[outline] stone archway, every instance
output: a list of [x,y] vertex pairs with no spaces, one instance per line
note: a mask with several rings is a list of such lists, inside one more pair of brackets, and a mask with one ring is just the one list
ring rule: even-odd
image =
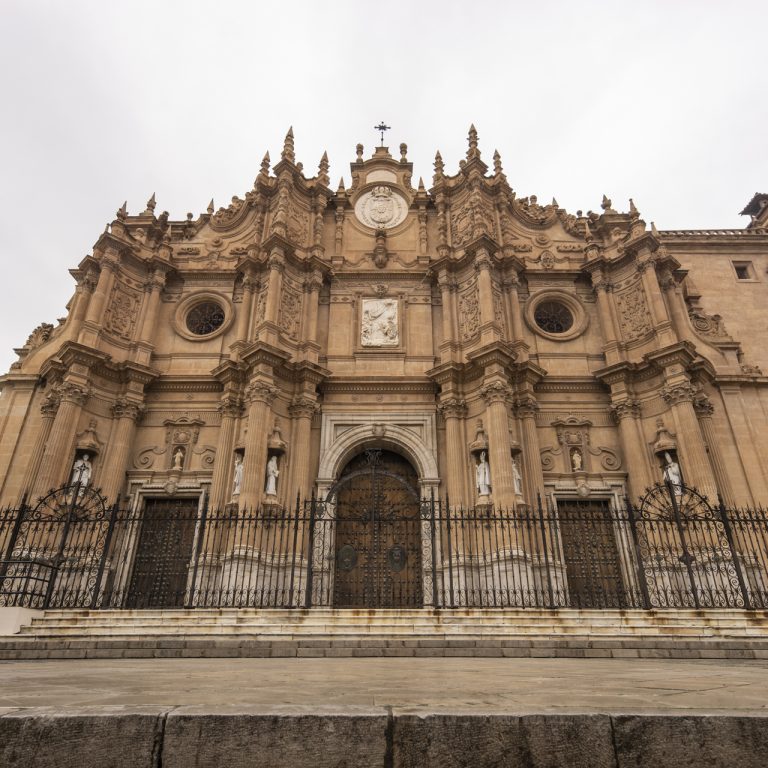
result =
[[352,458],[345,467],[330,493],[336,516],[334,556],[335,566],[333,606],[339,608],[410,608],[423,606],[422,577],[421,508],[417,474],[410,462],[398,453],[379,449],[370,449]]

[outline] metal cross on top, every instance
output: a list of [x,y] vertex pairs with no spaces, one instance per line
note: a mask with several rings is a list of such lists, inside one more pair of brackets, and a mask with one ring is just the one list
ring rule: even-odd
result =
[[379,125],[375,126],[374,129],[380,131],[381,135],[381,146],[384,147],[384,132],[392,127],[386,125],[382,120]]

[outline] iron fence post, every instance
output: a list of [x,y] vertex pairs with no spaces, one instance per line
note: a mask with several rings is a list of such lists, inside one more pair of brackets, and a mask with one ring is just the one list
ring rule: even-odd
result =
[[191,588],[188,601],[186,603],[185,608],[195,607],[193,597],[197,588],[197,579],[200,555],[201,555],[207,520],[208,504],[208,494],[206,493],[203,501],[203,505],[198,530],[198,536],[195,549]]
[[434,487],[431,490],[430,509],[431,545],[432,579],[433,607],[439,607],[439,602],[437,588],[436,559],[436,534],[435,505],[435,498]]
[[90,608],[95,609],[99,607],[98,601],[105,565],[111,545],[111,543],[117,512],[117,502],[114,502],[110,509],[110,513],[107,531],[96,577],[94,588],[94,593],[91,602]]
[[[22,498],[21,505],[17,512],[2,563],[0,563],[0,591],[2,588],[3,580],[7,571],[10,560],[13,554],[13,550],[18,536],[21,525],[28,510],[26,502],[28,500],[26,492]],[[14,606],[17,600],[14,600]]]
[[548,552],[546,532],[546,526],[543,511],[541,496],[537,490],[537,501],[538,515],[540,521],[545,564],[545,568],[547,576],[547,583],[549,602],[549,608],[554,608],[554,596],[552,584],[552,577],[550,569],[550,564]]
[[298,528],[301,502],[299,493],[297,493],[295,510],[293,535],[292,544],[291,569],[290,578],[288,600],[288,605],[282,607],[293,607],[294,580],[297,544],[298,540]]
[[637,565],[637,576],[643,602],[643,606],[646,610],[650,610],[651,606],[649,593],[644,569],[644,565],[639,543],[639,539],[636,526],[636,521],[633,508],[628,498],[625,498],[626,505],[632,539],[635,552],[635,558]]
[[305,608],[310,609],[312,605],[313,577],[314,534],[315,528],[316,502],[316,497],[313,490],[310,506],[310,514],[308,532],[308,541],[307,573],[306,582]]
[[724,528],[729,545],[738,582],[744,602],[744,608],[747,610],[752,610],[751,602],[739,559],[735,546],[735,541],[733,537],[728,515],[722,500],[718,494],[718,509]]
[[692,561],[693,557],[688,549],[685,533],[675,491],[675,487],[671,480],[666,479],[665,484],[670,495],[676,526],[677,526],[683,553],[679,559],[685,564],[688,574],[691,586],[694,604],[697,609],[701,607],[692,566]]

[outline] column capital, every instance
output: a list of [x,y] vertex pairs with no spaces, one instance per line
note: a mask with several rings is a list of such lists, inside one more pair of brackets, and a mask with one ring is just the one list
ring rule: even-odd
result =
[[685,402],[692,402],[696,393],[694,388],[690,382],[686,382],[670,386],[664,387],[661,392],[662,397],[667,404],[673,406]]
[[510,399],[511,391],[509,386],[501,381],[492,381],[483,385],[480,390],[481,395],[487,404],[498,402],[506,402]]
[[59,407],[60,399],[58,392],[53,391],[48,393],[40,407],[43,418],[54,418]]
[[705,395],[697,395],[693,401],[693,407],[699,419],[712,418],[714,413],[714,407],[709,398]]
[[70,382],[65,381],[58,385],[58,394],[62,402],[71,402],[79,406],[83,406],[87,400],[90,394],[90,390],[86,387]]
[[276,248],[271,251],[267,261],[269,268],[283,273],[285,266],[284,256],[282,250]]
[[638,418],[641,414],[641,407],[638,401],[626,398],[615,402],[610,407],[611,414],[617,423],[626,418]]
[[311,418],[320,411],[320,405],[313,399],[306,396],[299,396],[294,398],[289,406],[288,411],[292,418]]
[[453,418],[458,418],[463,416],[467,413],[467,408],[465,400],[459,398],[451,397],[452,398],[447,398],[437,405],[437,409],[444,419]]
[[540,409],[540,407],[536,399],[532,396],[528,395],[517,399],[515,403],[517,414],[523,418],[535,418],[536,414]]
[[244,409],[241,398],[233,395],[225,395],[221,400],[217,408],[221,415],[226,418],[236,418],[242,415]]
[[111,408],[114,418],[126,418],[136,422],[140,418],[144,410],[143,404],[123,398],[118,398]]
[[266,382],[258,380],[250,383],[246,388],[245,393],[245,398],[249,403],[262,402],[271,405],[279,390],[271,384]]

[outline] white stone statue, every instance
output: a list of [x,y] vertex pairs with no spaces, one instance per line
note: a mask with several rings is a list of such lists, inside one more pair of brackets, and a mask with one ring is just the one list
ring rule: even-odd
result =
[[679,492],[682,485],[682,479],[680,467],[677,462],[675,462],[669,452],[665,452],[664,456],[666,463],[663,472],[664,480],[672,485],[675,491]]
[[183,462],[185,454],[184,449],[179,446],[174,453],[173,458],[173,464],[172,469],[177,470],[181,470],[183,466]]
[[92,466],[88,454],[83,453],[80,459],[78,459],[74,462],[71,477],[71,484],[75,484],[79,483],[82,486],[87,486],[90,482],[92,471]]
[[243,474],[243,460],[241,454],[235,454],[235,461],[232,496],[236,496],[240,494]]
[[265,494],[269,496],[276,496],[276,491],[277,479],[279,474],[277,458],[274,454],[268,461],[266,469],[266,481]]
[[476,483],[479,496],[486,496],[490,494],[491,490],[491,483],[490,468],[486,456],[486,451],[481,451],[480,460],[476,467]]
[[583,460],[582,455],[579,449],[573,449],[571,453],[571,457],[572,467],[573,471],[582,471],[583,467]]
[[522,478],[520,470],[518,464],[517,458],[512,458],[512,466],[513,478],[515,494],[521,496],[522,496]]

